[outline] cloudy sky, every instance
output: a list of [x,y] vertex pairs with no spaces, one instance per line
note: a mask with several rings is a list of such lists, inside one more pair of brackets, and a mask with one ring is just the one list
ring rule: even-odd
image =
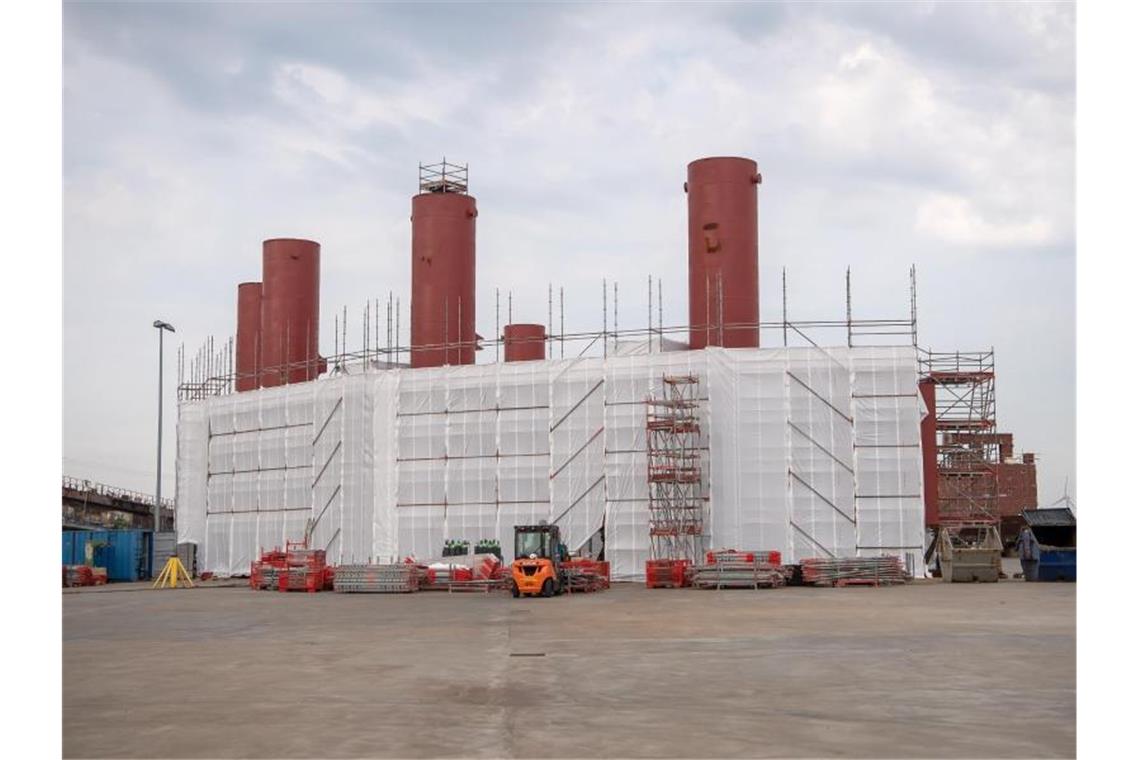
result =
[[[703,155],[745,155],[760,164],[761,311],[763,320],[780,319],[780,269],[787,267],[791,318],[842,318],[845,268],[852,268],[855,317],[907,316],[907,269],[917,265],[920,344],[939,350],[996,349],[999,422],[1022,450],[1038,452],[1041,501],[1058,498],[1067,476],[1075,494],[1074,10],[1070,4],[979,3],[564,5],[176,3],[66,3],[64,14],[64,472],[136,489],[153,490],[157,317],[172,322],[191,351],[209,334],[221,339],[234,332],[236,283],[260,277],[260,241],[270,237],[309,237],[322,243],[322,350],[332,352],[334,313],[350,307],[350,345],[358,345],[362,304],[394,291],[406,312],[410,265],[410,197],[416,190],[417,163],[447,158],[469,163],[471,191],[479,201],[477,330],[494,335],[494,290],[513,291],[516,321],[546,321],[546,283],[566,288],[567,329],[599,329],[601,279],[620,282],[622,327],[644,323],[646,275],[662,277],[667,325],[686,322],[685,165]],[[175,362],[167,361],[168,416],[164,491],[173,494]]]

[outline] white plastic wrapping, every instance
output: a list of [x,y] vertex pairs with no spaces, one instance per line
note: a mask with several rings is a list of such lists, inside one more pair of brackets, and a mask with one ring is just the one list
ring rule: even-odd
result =
[[779,549],[790,562],[813,556],[890,553],[903,555],[912,569],[921,570],[923,518],[916,355],[912,348],[721,349],[366,373],[191,402],[180,405],[177,492],[179,541],[197,541],[203,569],[223,574],[244,574],[259,550],[301,538],[311,524],[313,546],[327,549],[331,563],[437,556],[447,539],[498,539],[507,560],[513,559],[513,526],[555,520],[573,551],[602,529],[614,579],[641,579],[648,554],[644,399],[660,392],[664,374],[692,374],[698,377],[707,516],[704,543],[710,548]]

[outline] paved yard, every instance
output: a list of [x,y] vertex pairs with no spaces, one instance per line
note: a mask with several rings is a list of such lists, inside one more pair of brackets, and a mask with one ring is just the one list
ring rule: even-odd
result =
[[917,583],[906,587],[745,591],[650,590],[626,584],[596,595],[514,600],[505,595],[423,593],[408,595],[283,594],[236,588],[66,593],[63,602],[63,736],[65,757],[707,757],[711,756],[976,757],[1071,757],[1075,755],[1075,585],[1010,582],[984,585]]

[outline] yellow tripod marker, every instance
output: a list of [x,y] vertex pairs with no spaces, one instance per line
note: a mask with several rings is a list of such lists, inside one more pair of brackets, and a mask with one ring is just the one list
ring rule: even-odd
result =
[[182,563],[177,557],[170,557],[159,575],[152,586],[152,588],[176,588],[180,582],[183,578],[187,587],[195,587],[189,574]]

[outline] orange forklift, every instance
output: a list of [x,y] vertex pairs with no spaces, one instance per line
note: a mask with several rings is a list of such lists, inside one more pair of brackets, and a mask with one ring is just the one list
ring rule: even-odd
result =
[[523,595],[551,597],[562,593],[566,586],[566,575],[562,563],[567,556],[566,546],[561,542],[558,525],[541,524],[528,526],[515,526],[515,558],[511,567],[512,574],[510,589],[513,597],[517,598]]

